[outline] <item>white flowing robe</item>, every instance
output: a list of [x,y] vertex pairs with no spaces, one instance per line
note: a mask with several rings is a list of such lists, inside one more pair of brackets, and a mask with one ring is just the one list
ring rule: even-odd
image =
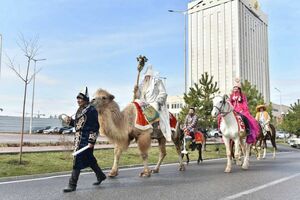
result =
[[148,88],[145,89],[145,91],[141,91],[143,90],[143,82],[139,87],[139,89],[137,97],[142,101],[144,101],[148,103],[155,108],[158,112],[160,116],[160,123],[159,121],[160,128],[163,134],[167,141],[171,141],[171,134],[172,134],[170,125],[170,121],[169,112],[166,105],[167,95],[166,90],[162,81],[162,80],[159,79],[155,77],[151,77],[150,82]]

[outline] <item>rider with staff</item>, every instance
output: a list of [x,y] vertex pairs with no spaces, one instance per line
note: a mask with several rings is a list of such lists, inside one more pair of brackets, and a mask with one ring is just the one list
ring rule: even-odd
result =
[[139,86],[137,85],[135,86],[134,91],[135,95],[135,99],[138,99],[151,105],[159,114],[159,126],[163,134],[167,141],[171,141],[171,136],[172,134],[170,124],[170,118],[166,103],[167,97],[168,96],[163,82],[159,77],[157,72],[154,71],[151,65],[149,65],[144,75],[144,78],[142,82]]
[[74,152],[84,148],[89,147],[85,150],[77,155],[74,156],[73,168],[71,176],[69,180],[68,187],[63,190],[63,192],[71,192],[76,190],[78,178],[82,169],[89,167],[96,173],[97,181],[92,185],[99,185],[102,181],[106,179],[106,175],[102,171],[98,164],[96,159],[93,154],[94,147],[98,134],[99,127],[98,118],[98,114],[95,108],[89,104],[89,99],[88,90],[85,86],[84,90],[77,95],[77,102],[79,106],[74,119],[67,117],[63,120],[70,126],[75,127],[76,132],[74,142]]
[[235,112],[239,113],[241,117],[242,117],[246,127],[246,131],[248,136],[247,139],[247,143],[254,143],[256,140],[256,138],[259,133],[259,126],[257,122],[254,118],[250,113],[248,106],[247,99],[244,93],[242,92],[240,80],[238,78],[234,80],[236,81],[235,82],[232,93],[230,96],[230,102],[233,106]]

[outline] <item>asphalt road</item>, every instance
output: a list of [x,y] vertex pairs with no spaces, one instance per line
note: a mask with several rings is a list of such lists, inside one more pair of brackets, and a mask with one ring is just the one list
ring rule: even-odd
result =
[[266,160],[257,161],[253,156],[251,159],[250,168],[247,172],[236,166],[233,167],[233,172],[229,174],[224,174],[225,160],[223,159],[206,161],[199,165],[192,163],[188,166],[186,172],[181,172],[177,171],[178,164],[165,165],[161,169],[160,174],[156,174],[149,178],[139,178],[138,173],[142,170],[138,168],[125,169],[121,170],[118,177],[113,179],[108,179],[99,186],[91,186],[95,179],[94,175],[90,173],[81,174],[77,191],[72,193],[66,194],[62,193],[62,189],[67,185],[69,175],[62,175],[51,177],[36,178],[12,181],[5,180],[1,180],[0,185],[0,199],[11,200],[39,199],[43,200],[48,199],[72,199],[77,200],[81,199],[113,200],[118,199],[127,200],[141,199],[145,200],[166,199],[178,200],[201,199],[240,199],[263,200],[279,200],[286,199],[291,200],[300,198],[300,151],[287,147],[279,146],[280,151],[276,160],[271,159],[269,154]]

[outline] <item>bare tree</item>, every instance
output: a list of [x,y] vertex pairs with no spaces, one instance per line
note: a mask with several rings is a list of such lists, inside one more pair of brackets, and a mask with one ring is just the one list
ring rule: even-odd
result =
[[17,43],[20,48],[25,55],[25,56],[27,60],[27,65],[25,73],[25,75],[22,75],[21,72],[20,65],[18,65],[18,70],[13,60],[7,56],[8,60],[7,64],[10,69],[14,71],[17,76],[24,82],[24,96],[23,101],[22,122],[21,137],[20,142],[20,151],[19,164],[23,163],[22,162],[22,152],[23,142],[24,130],[25,114],[25,110],[27,91],[27,87],[34,77],[40,70],[38,70],[34,73],[30,75],[29,74],[31,61],[33,61],[37,55],[38,51],[39,51],[40,47],[38,44],[38,37],[28,40],[27,41],[21,33],[20,38],[20,44],[19,42]]

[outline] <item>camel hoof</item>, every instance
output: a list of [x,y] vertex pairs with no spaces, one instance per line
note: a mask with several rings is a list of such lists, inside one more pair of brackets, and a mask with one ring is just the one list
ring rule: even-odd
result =
[[150,177],[151,175],[151,173],[147,172],[148,173],[144,172],[141,172],[140,175],[140,177]]
[[156,174],[154,173],[159,173],[159,169],[153,169],[152,171],[151,169],[151,173]]
[[108,175],[108,177],[113,178],[117,176],[118,176],[118,172],[109,172]]

